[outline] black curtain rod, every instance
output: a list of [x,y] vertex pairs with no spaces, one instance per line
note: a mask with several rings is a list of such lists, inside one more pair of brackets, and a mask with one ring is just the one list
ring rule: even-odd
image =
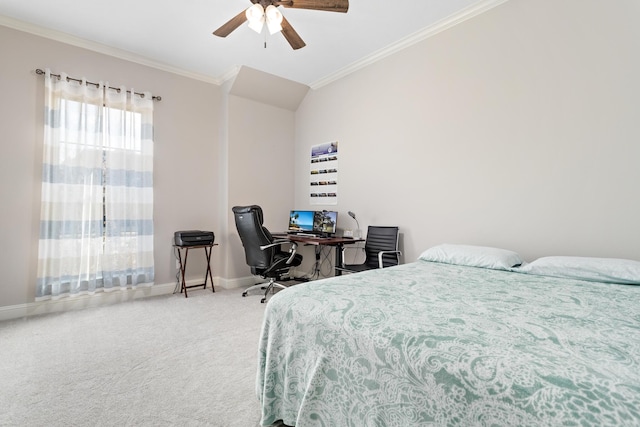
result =
[[[81,83],[84,81],[81,79],[74,78],[70,77],[67,77],[67,81],[71,80]],[[35,72],[39,75],[44,75],[45,71],[41,69],[36,69]],[[93,85],[97,87],[100,85],[93,82],[85,81],[86,85]],[[152,96],[152,99],[156,101],[160,101],[162,100],[161,96]],[[59,80],[62,76],[59,74],[50,73],[50,75],[58,78]],[[113,87],[109,86],[108,88],[119,92],[120,88]],[[135,95],[138,95],[144,98],[144,93],[134,92]],[[131,93],[131,91],[127,90],[127,93]]]

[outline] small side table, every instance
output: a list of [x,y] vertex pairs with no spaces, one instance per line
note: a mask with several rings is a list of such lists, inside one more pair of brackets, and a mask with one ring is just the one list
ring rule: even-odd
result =
[[[184,246],[172,245],[177,249],[181,279],[181,293],[184,291],[185,298],[188,298],[187,289],[203,286],[203,289],[206,289],[208,279],[211,279],[211,286],[212,292],[215,292],[214,285],[210,263],[210,260],[213,246],[218,246],[218,243],[207,245],[200,245]],[[195,285],[186,286],[185,276],[188,254],[190,249],[198,249],[200,248],[204,248],[207,263],[207,267],[205,275],[204,283]],[[184,261],[182,257],[182,250],[184,250]]]

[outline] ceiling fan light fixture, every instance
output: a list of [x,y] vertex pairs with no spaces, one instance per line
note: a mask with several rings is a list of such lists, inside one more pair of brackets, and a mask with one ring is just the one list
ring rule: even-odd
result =
[[346,13],[349,8],[349,0],[250,0],[252,4],[251,7],[241,11],[235,16],[213,32],[213,35],[220,37],[227,37],[229,34],[248,21],[248,26],[261,35],[265,22],[271,35],[280,32],[289,44],[292,49],[296,50],[305,47],[305,43],[293,27],[281,13],[279,7],[335,12]]
[[283,20],[282,13],[278,10],[276,6],[272,5],[268,5],[265,11],[266,20],[269,31],[272,35],[283,30],[281,24]]
[[245,14],[247,19],[249,23],[247,26],[258,33],[261,33],[265,22],[265,12],[261,4],[255,3],[250,7],[246,10]]

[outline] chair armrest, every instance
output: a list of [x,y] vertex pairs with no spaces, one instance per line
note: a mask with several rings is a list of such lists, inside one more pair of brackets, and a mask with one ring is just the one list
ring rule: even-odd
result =
[[351,245],[347,246],[343,246],[342,251],[341,257],[343,266],[346,265],[346,251],[349,250],[359,250],[364,251],[364,247],[360,246]]
[[396,251],[382,251],[378,252],[378,262],[379,268],[383,268],[383,255],[386,254],[390,253],[394,253],[398,255],[398,264],[400,263],[400,259],[399,258],[402,254],[402,252],[398,250],[394,250]]
[[291,254],[289,258],[287,259],[286,264],[290,264],[293,260],[295,256],[297,249],[298,244],[295,242],[291,241],[287,239],[282,239],[280,240],[276,240],[271,243],[272,244],[264,245],[260,246],[260,249],[263,250],[276,246],[279,246],[283,244],[289,244],[292,246],[289,250],[290,254]]
[[271,243],[267,245],[264,245],[260,246],[260,249],[263,250],[276,246],[280,246],[281,244],[290,243],[288,244],[294,243],[286,239],[282,239],[280,240],[275,240]]
[[298,244],[295,242],[290,241],[289,243],[291,243],[291,247],[289,251],[291,255],[289,255],[291,256],[287,259],[286,264],[291,264],[296,254]]

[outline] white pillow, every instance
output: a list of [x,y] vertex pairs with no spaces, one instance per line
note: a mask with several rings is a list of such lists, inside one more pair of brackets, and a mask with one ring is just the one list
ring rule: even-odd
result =
[[549,256],[540,258],[532,262],[517,269],[517,271],[530,274],[567,278],[608,283],[627,284],[640,284],[640,262],[626,259],[581,257],[559,256]]
[[501,270],[509,270],[524,263],[520,256],[515,252],[504,249],[489,247],[467,245],[447,244],[442,244],[428,249],[419,256],[420,260],[452,264],[478,267]]

